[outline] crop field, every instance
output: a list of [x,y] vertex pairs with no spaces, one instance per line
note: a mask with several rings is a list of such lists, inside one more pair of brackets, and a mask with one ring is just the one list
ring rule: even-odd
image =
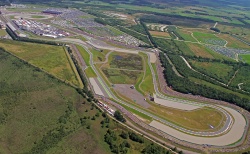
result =
[[240,49],[245,49],[250,50],[250,46],[242,42],[231,36],[227,34],[220,34],[219,37],[224,39],[228,41],[227,47],[235,48]]
[[226,41],[218,37],[213,34],[205,33],[198,32],[194,32],[193,34],[196,39],[198,39],[199,42],[209,44],[224,46],[226,43]]
[[69,82],[73,84],[78,86],[79,82],[75,73],[74,72],[75,66],[71,65],[71,64],[63,47],[59,46],[46,45],[40,44],[30,43],[11,41],[1,41],[0,43],[0,47],[1,47],[17,56],[42,69],[61,79]]
[[250,64],[250,55],[240,55],[241,58],[243,62]]
[[226,64],[213,62],[200,62],[192,60],[191,59],[190,64],[191,66],[198,71],[207,75],[220,81],[224,83],[227,83],[231,78],[234,74],[235,72],[234,67]]
[[153,36],[158,37],[162,37],[171,38],[171,37],[168,32],[164,32],[154,31],[150,31],[150,34]]
[[244,91],[250,92],[250,71],[249,73],[250,66],[242,66],[239,70],[234,79],[233,79],[231,84],[229,85],[232,86],[239,88],[238,84],[239,85],[240,84],[241,89],[246,90]]

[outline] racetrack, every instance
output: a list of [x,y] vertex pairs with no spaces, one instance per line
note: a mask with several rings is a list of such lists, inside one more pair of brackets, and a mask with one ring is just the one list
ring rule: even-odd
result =
[[[98,80],[100,83],[100,85],[107,94],[109,98],[112,98],[121,104],[138,111],[156,120],[161,122],[160,124],[155,123],[160,126],[158,129],[168,130],[167,131],[166,133],[177,137],[181,140],[184,140],[189,142],[203,144],[203,141],[199,143],[200,140],[207,140],[206,142],[204,141],[204,143],[207,143],[214,142],[213,146],[214,145],[216,144],[220,146],[221,145],[227,145],[227,143],[232,143],[237,139],[239,140],[243,133],[244,133],[244,129],[246,125],[246,123],[243,116],[236,111],[232,109],[225,107],[221,106],[217,106],[211,105],[211,106],[215,106],[213,108],[217,109],[226,115],[227,120],[223,128],[220,130],[216,132],[197,132],[188,130],[179,126],[177,126],[144,110],[138,108],[132,105],[121,100],[114,95],[100,75],[93,64],[92,53],[88,50],[86,46],[87,44],[84,42],[80,40],[72,39],[73,40],[64,39],[64,41],[71,43],[75,43],[80,45],[86,49],[90,55],[90,62],[91,66],[97,75],[98,77],[99,75]],[[155,75],[152,67],[151,64],[150,58],[148,60],[148,61],[153,76],[156,93],[157,96],[164,99],[173,99],[163,95],[159,92]],[[179,99],[174,99],[177,101],[181,101],[180,103],[184,104],[187,103],[182,101],[184,100]],[[203,137],[197,137],[193,138],[189,137],[191,136],[194,135],[201,136]],[[233,121],[233,117],[235,121],[233,125],[231,131],[230,128],[232,127],[230,127]],[[217,137],[212,137],[207,138],[207,136],[213,136],[216,135],[222,135]],[[124,52],[128,49],[122,49],[120,51]],[[100,49],[106,49],[106,47],[101,47],[100,45]],[[192,102],[190,103],[197,104],[202,104],[200,103]],[[222,139],[227,140],[227,142],[222,142]],[[131,53],[131,48],[127,50],[130,51],[127,53]],[[193,135],[190,135],[181,132],[185,132],[191,134]],[[230,130],[230,134],[228,136],[227,134],[228,132]],[[149,54],[150,53],[146,52],[148,55],[149,58],[150,57]],[[237,128],[237,125],[240,125],[240,128]],[[211,138],[215,139],[210,141],[210,138]],[[215,142],[214,141],[218,139],[218,140],[219,141]],[[114,48],[109,50],[114,50],[115,46]],[[210,106],[210,105],[206,104],[206,106]],[[182,134],[179,137],[178,134]],[[137,51],[132,51],[133,52],[139,52]],[[162,123],[166,124],[165,125],[161,124]],[[222,138],[221,137],[225,136],[226,137]],[[236,136],[237,137],[232,137],[232,136]],[[172,132],[169,131],[173,131],[173,135]],[[187,135],[189,136],[184,136]]]
[[159,98],[154,94],[154,102],[161,105],[172,108],[183,110],[189,111],[194,110],[200,108],[202,107],[197,105],[191,104],[180,103],[176,101],[163,99]]
[[217,137],[203,137],[193,136],[179,131],[154,120],[150,124],[150,126],[152,126],[177,138],[181,140],[182,140],[197,144],[205,144],[210,145],[223,146],[232,144],[238,141],[242,138],[243,135],[245,130],[246,122],[244,118],[240,113],[235,110],[228,107],[226,107],[220,106],[229,112],[231,113],[235,120],[233,125],[232,126],[231,130],[227,133]]

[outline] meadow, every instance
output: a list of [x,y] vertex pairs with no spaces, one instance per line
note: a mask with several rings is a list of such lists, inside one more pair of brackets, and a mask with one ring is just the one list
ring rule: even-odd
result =
[[40,44],[32,43],[21,42],[5,40],[1,40],[3,41],[0,41],[0,47],[1,47],[22,59],[44,70],[61,79],[71,83],[79,87],[80,83],[80,82],[77,77],[76,72],[74,72],[76,66],[72,65],[72,64],[68,58],[69,58],[66,53],[66,52],[62,46],[56,46]]
[[202,43],[209,44],[224,46],[226,43],[226,41],[220,38],[213,34],[207,33],[198,32],[194,32],[193,35],[198,41]]
[[191,66],[198,71],[207,75],[224,83],[227,83],[231,78],[234,74],[235,72],[234,67],[227,64],[225,64],[217,62],[201,62],[193,60],[191,60],[190,63]]

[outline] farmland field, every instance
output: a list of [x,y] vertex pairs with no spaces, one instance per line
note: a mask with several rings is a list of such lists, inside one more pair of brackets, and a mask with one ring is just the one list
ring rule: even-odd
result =
[[79,84],[77,77],[74,72],[74,67],[76,66],[71,65],[71,64],[63,47],[59,46],[46,45],[40,44],[30,43],[11,41],[1,41],[0,43],[0,47],[1,47],[17,56],[42,69],[61,79],[69,82],[73,84],[78,86]]
[[214,59],[213,55],[209,53],[208,49],[201,45],[200,44],[186,43],[190,49],[195,55],[195,56],[205,58],[209,58]]
[[196,39],[198,39],[199,42],[209,44],[224,46],[226,43],[226,41],[218,37],[213,34],[205,33],[198,32],[194,32],[193,34]]

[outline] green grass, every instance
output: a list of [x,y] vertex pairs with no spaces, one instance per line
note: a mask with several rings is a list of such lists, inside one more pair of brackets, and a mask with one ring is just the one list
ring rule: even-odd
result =
[[85,71],[87,77],[89,78],[93,77],[97,77],[97,76],[94,71],[91,67],[88,67]]
[[81,54],[81,55],[83,58],[87,66],[90,66],[90,56],[88,52],[82,47],[78,45],[76,45],[77,48]]
[[91,50],[91,51],[93,55],[93,62],[104,62],[105,61],[105,57],[108,52],[111,52],[108,50],[102,50],[102,52],[98,50],[94,49]]
[[197,42],[191,35],[191,32],[188,32],[181,29],[178,29],[177,31],[182,38],[186,41]]
[[240,55],[240,56],[244,62],[250,64],[250,55]]
[[190,63],[193,68],[200,72],[205,74],[222,82],[227,84],[227,82],[231,79],[235,72],[234,67],[230,65],[221,63],[213,62],[199,62],[194,60],[190,60]]
[[153,80],[152,73],[148,64],[148,56],[146,54],[142,53],[139,54],[142,56],[143,56],[145,65],[146,66],[144,74],[144,78],[142,80],[140,86],[139,84],[139,89],[141,89],[142,90],[144,95],[148,94],[148,93],[152,94],[155,93],[153,82]]
[[4,40],[0,41],[0,47],[1,47],[19,57],[40,68],[54,75],[62,80],[64,80],[73,84],[77,86],[81,85],[80,84],[77,78],[77,76],[74,72],[73,66],[71,64],[63,47],[59,46],[46,45],[42,44],[30,43],[21,42],[13,41],[7,41]]
[[199,42],[209,44],[224,46],[226,43],[226,41],[218,37],[213,34],[207,33],[198,32],[194,32],[193,34],[194,36]]
[[0,29],[0,37],[6,36],[7,34],[6,30],[2,29]]

